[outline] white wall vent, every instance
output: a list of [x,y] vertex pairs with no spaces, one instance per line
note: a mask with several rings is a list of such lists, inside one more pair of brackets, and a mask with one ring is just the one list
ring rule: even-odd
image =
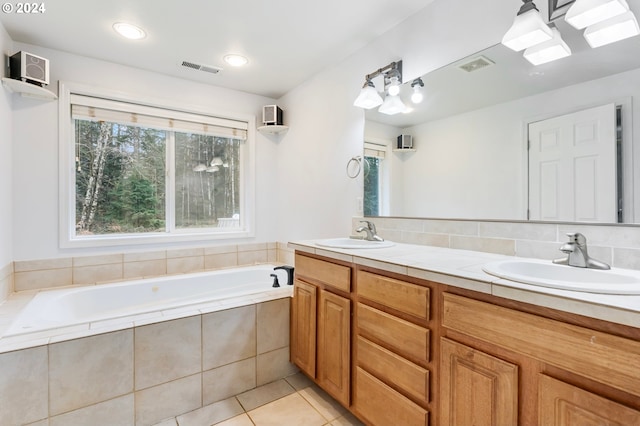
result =
[[458,65],[458,69],[459,68],[467,72],[472,72],[495,64],[493,61],[483,56],[478,56],[465,63]]
[[216,74],[223,70],[222,69],[222,68],[214,66],[208,65],[198,64],[194,62],[185,60],[180,63],[181,66],[192,69],[209,73]]

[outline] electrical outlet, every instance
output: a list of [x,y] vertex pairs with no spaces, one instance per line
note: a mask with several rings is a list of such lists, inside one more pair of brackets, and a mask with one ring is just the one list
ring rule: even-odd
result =
[[358,215],[362,215],[363,213],[363,197],[357,197],[356,200],[356,212]]

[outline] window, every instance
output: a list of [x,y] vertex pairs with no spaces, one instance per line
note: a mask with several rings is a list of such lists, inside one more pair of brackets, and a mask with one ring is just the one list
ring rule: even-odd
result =
[[61,214],[63,229],[62,246],[128,244],[134,242],[168,241],[252,236],[253,219],[249,202],[252,198],[251,144],[249,131],[253,118],[238,119],[224,118],[155,103],[136,102],[74,87],[66,87],[61,102],[61,170],[66,170],[60,185],[64,202]]

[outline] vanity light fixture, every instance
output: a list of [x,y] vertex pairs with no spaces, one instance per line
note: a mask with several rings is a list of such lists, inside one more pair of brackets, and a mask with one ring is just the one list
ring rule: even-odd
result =
[[375,86],[371,80],[367,79],[359,95],[354,102],[354,106],[366,109],[371,109],[376,107],[382,104],[383,100],[376,90]]
[[117,22],[113,24],[113,28],[117,33],[126,38],[133,40],[137,40],[142,39],[146,37],[145,31],[138,27],[134,25],[128,23],[122,22]]
[[[393,62],[365,76],[365,82],[358,96],[354,102],[354,106],[366,109],[371,109],[381,105],[379,111],[394,111],[399,108],[398,101],[402,104],[403,110],[398,112],[404,111],[404,105],[398,96],[402,82],[402,61]],[[386,99],[396,97],[396,100],[389,99],[389,103],[385,98],[384,103],[382,96],[378,92],[372,80],[379,76],[383,76],[385,91],[387,94]],[[395,111],[390,114],[395,114]]]
[[385,114],[390,115],[394,115],[400,113],[406,112],[406,107],[399,96],[387,94],[389,95],[385,97],[383,104],[379,107],[378,111]]
[[411,85],[413,92],[411,96],[411,100],[414,104],[418,104],[422,102],[424,97],[422,91],[423,86],[424,88],[424,83],[421,78],[414,79]]
[[582,29],[630,11],[628,3],[624,0],[575,0],[565,15],[565,21],[577,29]]
[[532,0],[523,0],[523,4],[517,14],[512,25],[503,38],[501,43],[507,47],[515,51],[521,51],[535,45],[552,39],[553,35],[551,30],[543,20],[537,8]]
[[550,25],[553,35],[553,39],[549,40],[528,48],[524,51],[524,58],[526,59],[534,65],[539,65],[572,55],[571,54],[571,50],[562,38],[560,33],[553,23]]
[[640,29],[635,15],[630,11],[623,14],[615,16],[609,19],[590,26],[584,31],[584,36],[590,46],[595,48],[638,35],[640,34]]

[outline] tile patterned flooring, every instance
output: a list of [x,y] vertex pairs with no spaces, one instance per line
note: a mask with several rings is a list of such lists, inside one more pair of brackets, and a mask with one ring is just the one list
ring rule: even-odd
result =
[[314,426],[362,426],[363,424],[338,403],[301,373],[297,373],[284,379],[279,380],[177,417],[168,419],[154,426]]

